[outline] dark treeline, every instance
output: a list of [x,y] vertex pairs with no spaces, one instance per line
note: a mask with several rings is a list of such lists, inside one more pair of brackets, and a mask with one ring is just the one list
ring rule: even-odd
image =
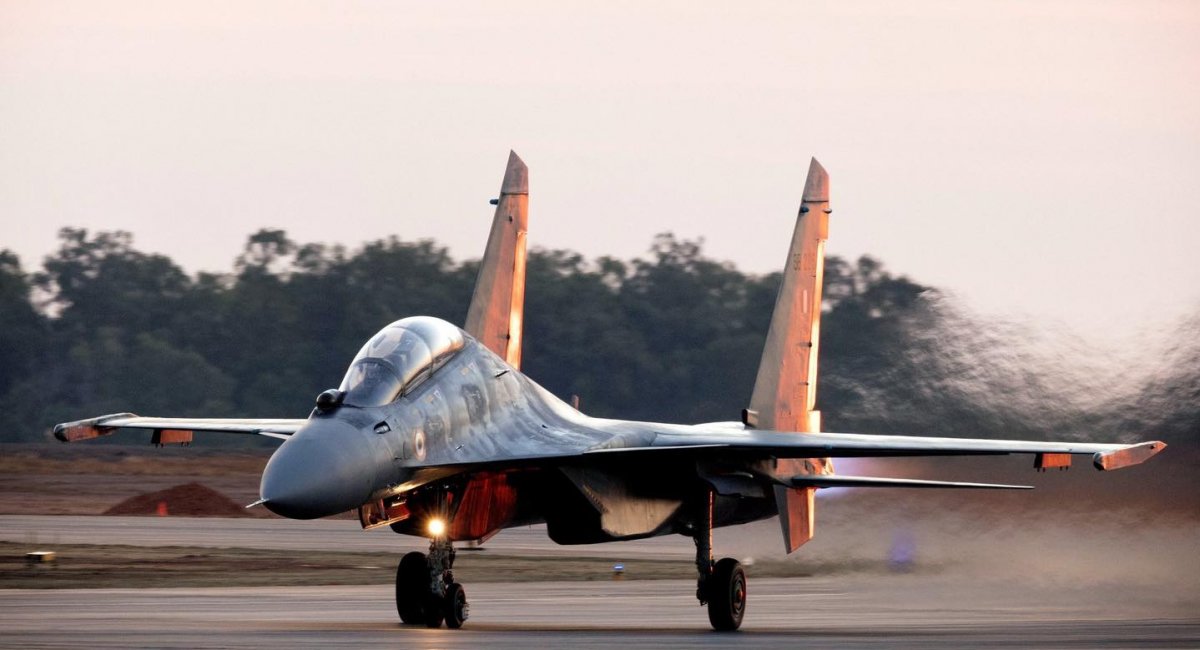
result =
[[[60,248],[36,271],[26,272],[13,254],[0,251],[0,440],[44,440],[52,423],[112,412],[184,416],[304,417],[318,391],[337,385],[350,359],[371,334],[393,320],[418,313],[463,322],[478,262],[457,262],[433,241],[379,240],[357,249],[294,242],[281,230],[262,230],[250,236],[231,273],[188,275],[168,258],[138,251],[128,233],[63,229]],[[581,396],[583,410],[591,415],[677,422],[733,420],[748,401],[780,276],[752,276],[705,256],[701,244],[665,234],[655,238],[646,256],[628,262],[606,257],[590,260],[566,250],[532,250],[528,260],[524,370],[555,394]],[[1065,405],[1020,358],[986,353],[1008,348],[983,326],[950,310],[936,291],[891,273],[869,256],[853,262],[833,257],[827,261],[819,401],[827,430],[978,436],[1033,436],[1081,432],[1108,437],[1142,430],[1144,423],[1105,417],[1137,408],[1137,403],[1115,404],[1100,414]],[[1194,372],[1150,382],[1145,390],[1168,402],[1196,386]],[[1162,435],[1196,438],[1195,410],[1161,416],[1173,427]],[[1194,360],[1195,346],[1178,354]]]

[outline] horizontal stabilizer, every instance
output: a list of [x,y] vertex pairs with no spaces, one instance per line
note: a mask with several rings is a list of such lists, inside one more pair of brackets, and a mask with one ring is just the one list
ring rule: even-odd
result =
[[844,476],[834,475],[794,476],[787,480],[787,484],[793,487],[818,487],[822,488],[839,487],[925,488],[1000,489],[1033,489],[1034,486],[983,483],[959,482],[873,477]]

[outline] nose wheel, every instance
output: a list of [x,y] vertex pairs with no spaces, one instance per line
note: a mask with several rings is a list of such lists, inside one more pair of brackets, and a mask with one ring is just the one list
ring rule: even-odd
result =
[[447,586],[444,602],[444,617],[446,626],[451,629],[461,628],[469,614],[469,606],[466,599],[465,591],[461,584],[454,582]]
[[395,591],[397,612],[402,622],[408,625],[425,625],[431,628],[441,627],[443,621],[449,629],[459,629],[470,615],[464,587],[455,581],[451,570],[455,553],[451,543],[444,539],[434,539],[431,543],[429,553],[411,552],[403,556],[397,569]]
[[397,569],[395,588],[395,596],[397,612],[402,622],[409,625],[418,625],[425,623],[425,598],[429,584],[426,554],[418,552],[411,552],[403,556]]

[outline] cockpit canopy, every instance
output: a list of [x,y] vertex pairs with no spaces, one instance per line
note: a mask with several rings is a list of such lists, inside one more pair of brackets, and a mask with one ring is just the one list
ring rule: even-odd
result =
[[390,403],[409,391],[443,365],[464,346],[463,334],[458,328],[441,319],[420,316],[402,319],[387,326],[369,340],[357,354],[340,386],[345,404],[362,407],[381,406]]

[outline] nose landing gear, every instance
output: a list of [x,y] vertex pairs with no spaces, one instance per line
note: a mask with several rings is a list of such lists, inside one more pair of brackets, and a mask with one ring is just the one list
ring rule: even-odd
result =
[[418,552],[411,552],[402,557],[397,570],[395,590],[397,611],[402,622],[409,625],[425,625],[431,628],[440,627],[444,621],[448,628],[459,629],[470,615],[464,588],[454,580],[451,570],[455,555],[452,544],[444,538],[434,538],[431,542],[428,555]]
[[446,626],[451,629],[459,629],[469,616],[469,605],[466,600],[465,590],[460,583],[452,582],[447,586],[444,601],[444,616]]
[[425,554],[413,551],[403,556],[397,569],[395,588],[395,596],[397,611],[402,622],[409,625],[416,625],[424,623],[424,597],[428,590],[428,572]]

